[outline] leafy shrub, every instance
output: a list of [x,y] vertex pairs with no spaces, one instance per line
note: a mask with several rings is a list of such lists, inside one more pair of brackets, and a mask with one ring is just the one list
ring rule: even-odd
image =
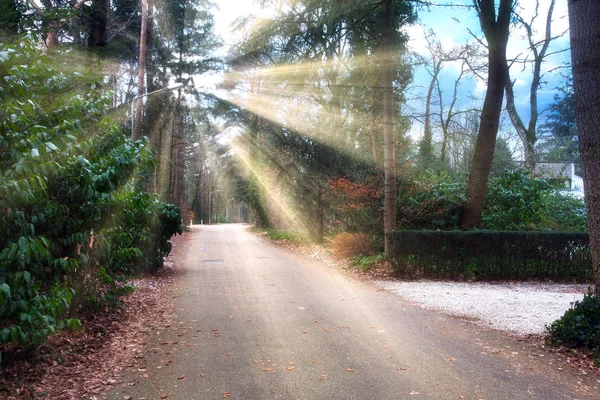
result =
[[537,178],[522,170],[505,170],[498,176],[491,178],[489,182],[485,208],[482,216],[483,224],[486,229],[497,230],[529,230],[542,231],[546,230],[569,231],[586,231],[586,215],[583,201],[558,191],[559,187],[545,179]]
[[383,247],[382,226],[383,189],[380,174],[376,171],[366,171],[349,176],[328,179],[328,185],[332,199],[332,207],[335,213],[334,225],[338,225],[338,229],[350,232],[364,232],[377,241],[374,246]]
[[430,170],[426,170],[424,174],[417,179],[411,180],[400,180],[399,187],[397,218],[399,228],[404,229],[456,229],[459,224],[459,215],[465,199],[465,183],[451,180],[449,176],[443,173],[439,175]]
[[[122,251],[116,255],[122,258],[114,263],[120,274],[130,273],[129,267],[119,263],[124,258],[140,257],[142,262],[154,268],[160,264],[158,257],[169,251],[166,236],[177,230],[178,210],[161,202],[146,210],[146,204],[132,200],[138,191],[131,182],[135,171],[153,165],[152,154],[142,141],[133,144],[112,121],[104,117],[110,100],[96,85],[79,82],[79,74],[60,72],[50,67],[53,59],[41,54],[34,41],[24,40],[16,45],[0,44],[0,72],[3,79],[0,83],[0,343],[28,348],[38,346],[51,334],[61,329],[80,327],[79,320],[64,318],[74,301],[106,284],[121,287],[113,293],[126,291],[112,272],[113,265],[98,265],[95,253],[101,244]],[[115,221],[111,215],[124,201],[130,213],[155,213],[140,221],[128,220],[116,226],[124,236],[117,236]],[[146,247],[137,247],[142,233],[154,233]],[[96,240],[112,229],[116,233],[108,240]]]
[[163,259],[171,251],[170,237],[178,233],[182,233],[181,217],[179,208],[171,204],[161,202],[156,195],[151,195],[145,192],[131,191],[127,190],[115,195],[115,201],[110,211],[110,228],[104,229],[99,235],[97,249],[97,259],[99,264],[106,266],[107,271],[117,274],[129,275],[136,272],[154,272],[163,265]]
[[340,258],[346,258],[358,256],[370,256],[375,254],[371,243],[365,234],[342,232],[334,237],[331,244],[331,249],[335,257]]
[[[482,217],[482,225],[487,230],[512,231],[573,231],[582,232],[586,231],[586,213],[583,201],[559,191],[559,187],[548,180],[537,178],[522,170],[503,170],[496,176],[491,177],[488,186],[486,201]],[[465,181],[456,181],[446,173],[438,174],[428,170],[417,178],[399,180],[397,220],[399,228],[408,230],[421,229],[432,229],[451,230],[459,228],[460,213],[465,199]]]
[[550,342],[555,344],[564,345],[575,348],[580,347],[584,347],[594,352],[596,363],[600,363],[600,297],[596,297],[591,292],[584,296],[583,300],[575,302],[569,310],[558,320],[547,327]]
[[589,281],[593,275],[588,235],[584,233],[485,231],[422,231],[397,231],[389,234],[394,263],[393,272],[404,275],[433,277],[438,278],[466,278],[471,277],[496,280],[515,279],[544,279]]

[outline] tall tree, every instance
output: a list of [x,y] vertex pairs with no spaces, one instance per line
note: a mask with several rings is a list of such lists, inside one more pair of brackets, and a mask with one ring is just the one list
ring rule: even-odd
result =
[[[138,96],[142,96],[145,90],[146,58],[146,42],[147,32],[148,10],[148,0],[141,0],[141,28],[140,32],[139,55],[138,84]],[[137,101],[135,113],[132,117],[132,123],[134,126],[134,139],[139,139],[141,136],[142,128],[143,104],[143,99],[140,97]]]
[[[262,95],[263,112],[278,99],[280,88],[286,87],[288,97],[307,99],[314,107],[307,104],[302,107],[318,116],[319,121],[303,131],[313,139],[340,150],[331,154],[338,163],[342,162],[341,150],[354,151],[357,146],[357,132],[349,129],[349,125],[362,120],[362,131],[367,133],[370,122],[370,136],[372,148],[378,141],[376,130],[378,126],[383,126],[385,183],[387,200],[385,209],[386,221],[383,231],[388,232],[395,228],[395,180],[394,133],[398,128],[395,122],[397,90],[403,77],[398,56],[401,52],[404,39],[400,34],[398,28],[413,18],[412,8],[405,0],[387,0],[367,1],[345,0],[340,1],[302,0],[278,3],[277,15],[245,43],[242,53],[247,58],[251,56],[275,66],[271,72],[275,79],[269,87],[268,101]],[[371,94],[370,111],[355,106],[354,99],[366,97],[366,93]],[[313,212],[319,215],[322,204],[319,187],[315,187],[317,209]],[[383,125],[375,123],[379,108],[383,108]],[[361,83],[355,79],[360,73],[364,78]],[[381,103],[373,100],[373,96],[381,96]],[[377,158],[377,151],[373,151],[373,159]],[[373,85],[363,85],[365,81]]]
[[488,180],[494,153],[507,76],[506,50],[509,34],[510,21],[513,10],[513,0],[501,0],[497,9],[495,0],[474,0],[473,2],[478,15],[481,27],[487,41],[488,53],[488,69],[487,90],[481,114],[480,126],[466,189],[466,198],[461,217],[461,226],[466,230],[480,225],[485,199]]
[[551,42],[565,33],[552,37],[552,18],[555,4],[555,0],[551,0],[549,6],[546,16],[545,24],[544,37],[540,40],[535,40],[534,35],[534,25],[539,16],[539,11],[540,7],[539,0],[536,0],[535,10],[531,19],[527,22],[521,15],[515,14],[520,25],[524,28],[528,42],[529,51],[532,58],[532,78],[529,89],[529,120],[527,125],[518,112],[515,104],[514,87],[514,83],[510,77],[510,66],[506,73],[508,74],[505,85],[506,95],[506,108],[511,121],[523,145],[525,168],[530,171],[533,171],[535,167],[535,146],[537,139],[537,127],[540,114],[538,102],[538,91],[542,83],[543,74],[542,71],[542,64],[548,56],[555,53],[547,53]]
[[579,146],[583,170],[583,176],[585,192],[585,201],[587,210],[595,285],[595,295],[600,297],[600,124],[600,2],[596,0],[569,0],[569,11],[574,94],[575,96],[577,128],[579,133]]
[[108,0],[92,0],[91,8],[89,42],[89,46],[94,47],[103,47],[106,43],[107,39],[106,35],[107,31],[109,4]]
[[[392,233],[396,228],[396,167],[394,149],[394,114],[395,108],[393,91],[394,73],[393,57],[392,53],[396,47],[395,43],[397,36],[394,21],[394,9],[392,0],[383,0],[383,11],[381,49],[380,54],[382,54],[381,67],[381,76],[383,96],[384,132],[384,233]],[[391,250],[388,236],[386,234],[385,241],[385,253],[389,254]]]
[[581,175],[581,164],[578,147],[578,136],[576,124],[575,99],[573,92],[573,84],[572,75],[568,75],[564,84],[557,88],[559,93],[555,94],[553,103],[549,106],[546,121],[540,128],[540,139],[536,147],[536,151],[543,161],[556,162],[574,162],[576,173]]

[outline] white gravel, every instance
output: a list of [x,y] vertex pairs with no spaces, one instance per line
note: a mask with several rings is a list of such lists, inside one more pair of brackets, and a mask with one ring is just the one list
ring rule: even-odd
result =
[[448,314],[478,319],[476,323],[496,329],[519,334],[544,334],[546,326],[562,316],[572,303],[583,298],[588,289],[588,285],[540,283],[502,283],[498,284],[455,282],[423,281],[405,282],[385,280],[377,283],[384,289],[393,291],[405,299],[420,303],[422,308],[440,311]]

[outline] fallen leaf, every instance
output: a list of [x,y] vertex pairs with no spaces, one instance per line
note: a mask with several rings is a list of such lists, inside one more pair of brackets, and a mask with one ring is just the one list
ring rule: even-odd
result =
[[167,394],[161,394],[161,399],[165,399],[169,396]]
[[263,368],[262,371],[265,372],[272,372],[273,370],[273,368]]
[[320,374],[320,379],[324,379],[327,378],[327,375],[325,374],[321,375]]
[[224,392],[223,394],[223,398],[228,398],[230,397],[230,393],[228,392]]
[[303,331],[304,334],[308,333],[308,331],[304,330],[306,331]]
[[407,368],[399,367],[395,368],[398,370],[396,371],[403,371],[407,370]]
[[346,371],[349,372],[353,372],[356,370],[352,368],[346,368]]
[[413,395],[417,395],[421,393],[414,391],[412,391],[408,394]]
[[227,353],[226,356],[230,357],[234,354],[231,353]]
[[253,360],[252,362],[255,364],[259,364],[263,362],[260,360]]
[[295,369],[295,367],[291,366],[286,368],[286,369],[290,371]]
[[330,329],[323,329],[324,331],[330,333],[334,331]]
[[178,380],[182,380],[186,378],[184,377],[186,376],[182,375],[177,378]]

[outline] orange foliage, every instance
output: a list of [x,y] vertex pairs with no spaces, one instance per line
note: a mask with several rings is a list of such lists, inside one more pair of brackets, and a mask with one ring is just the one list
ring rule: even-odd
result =
[[335,257],[340,258],[347,258],[362,255],[366,256],[375,254],[372,246],[366,235],[361,233],[354,233],[342,232],[334,237],[332,242],[331,249]]
[[363,182],[355,182],[345,177],[331,179],[328,181],[330,189],[335,193],[342,195],[345,200],[341,207],[345,211],[361,210],[363,208],[371,204],[377,199],[381,198],[383,191],[382,182],[375,177],[369,178]]

